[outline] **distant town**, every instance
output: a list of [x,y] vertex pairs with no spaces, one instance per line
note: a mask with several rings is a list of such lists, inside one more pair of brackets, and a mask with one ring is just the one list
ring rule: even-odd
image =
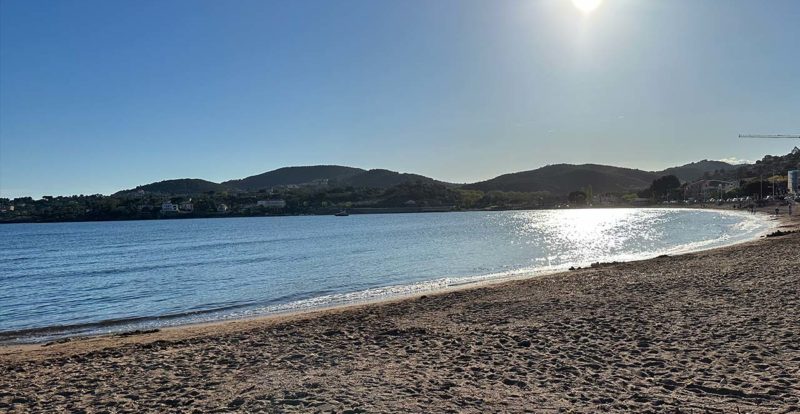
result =
[[558,164],[530,171],[503,175],[491,180],[470,184],[452,184],[413,174],[403,174],[385,170],[362,170],[349,167],[331,166],[289,167],[242,179],[219,184],[197,179],[167,180],[108,195],[87,195],[0,198],[0,223],[167,219],[182,218],[312,215],[331,215],[343,211],[354,214],[562,208],[607,207],[690,204],[730,203],[739,208],[770,203],[785,205],[800,200],[800,150],[796,148],[786,156],[767,156],[754,164],[737,166],[714,161],[702,161],[657,172],[652,172],[591,164],[579,165]]

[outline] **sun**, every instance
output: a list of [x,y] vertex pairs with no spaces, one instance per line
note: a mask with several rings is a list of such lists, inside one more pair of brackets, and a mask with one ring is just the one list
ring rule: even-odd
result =
[[602,0],[572,0],[573,5],[580,10],[585,13],[590,13],[596,9],[602,4]]

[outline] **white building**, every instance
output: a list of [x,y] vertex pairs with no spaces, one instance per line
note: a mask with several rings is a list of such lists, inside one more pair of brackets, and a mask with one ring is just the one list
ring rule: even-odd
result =
[[257,206],[259,207],[274,208],[283,208],[287,205],[286,204],[285,200],[281,199],[277,199],[273,200],[261,200],[257,201]]
[[610,205],[619,204],[622,200],[621,198],[615,195],[611,194],[600,194],[598,195],[594,195],[592,202],[593,204],[602,205],[606,205],[606,206]]
[[179,206],[170,202],[163,202],[161,206],[161,212],[164,213],[177,213],[179,210]]
[[180,211],[183,212],[192,212],[193,210],[193,203],[191,202],[183,202],[185,203],[180,203],[179,208]]
[[790,170],[788,173],[788,191],[793,194],[800,194],[800,170]]
[[712,198],[720,198],[724,196],[724,194],[737,188],[739,183],[719,180],[699,180],[687,185],[685,191],[685,196],[688,198],[694,198],[700,200]]

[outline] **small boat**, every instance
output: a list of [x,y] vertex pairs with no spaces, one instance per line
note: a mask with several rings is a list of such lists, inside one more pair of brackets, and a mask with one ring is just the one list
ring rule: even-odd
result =
[[340,217],[345,216],[349,216],[349,213],[347,211],[343,210],[335,214],[335,216]]

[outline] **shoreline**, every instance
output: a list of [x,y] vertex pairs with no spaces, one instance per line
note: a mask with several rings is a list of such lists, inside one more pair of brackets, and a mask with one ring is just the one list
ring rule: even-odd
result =
[[[558,207],[554,206],[537,208],[522,207],[518,208],[463,209],[444,209],[432,208],[428,210],[422,210],[416,208],[405,211],[400,208],[385,208],[393,211],[375,211],[371,212],[360,210],[355,211],[350,215],[365,215],[450,213],[481,212],[524,211],[578,210],[595,209],[599,210],[610,209],[656,209],[660,208],[671,209],[697,209],[720,210],[733,204],[726,204],[721,205],[694,203],[696,204],[663,204],[635,205],[629,204],[586,206]],[[235,214],[183,215],[171,215],[152,218],[128,218],[93,220],[0,220],[0,225],[11,224],[47,224],[70,223],[109,223],[172,220],[196,220],[238,218],[270,218],[293,217],[326,217],[333,216],[341,209],[337,208],[325,213],[313,214],[265,214],[257,215]]]
[[[254,320],[321,312],[355,306],[377,304],[411,299],[424,295],[433,295],[466,289],[472,289],[515,281],[559,274],[590,267],[593,263],[601,263],[597,260],[590,260],[585,263],[573,263],[553,268],[547,268],[513,273],[499,277],[494,277],[490,274],[454,278],[448,277],[407,285],[394,285],[339,294],[343,296],[368,292],[375,289],[387,289],[407,287],[425,283],[445,284],[441,287],[421,288],[408,292],[396,294],[388,293],[369,297],[365,299],[348,300],[344,299],[320,305],[310,305],[285,309],[296,302],[278,304],[242,311],[253,315],[223,317],[219,319],[194,321],[188,320],[174,324],[156,325],[137,325],[137,321],[150,322],[165,320],[187,318],[187,314],[164,315],[156,317],[140,317],[115,321],[103,321],[80,325],[54,326],[5,332],[0,332],[0,348],[30,345],[46,345],[63,342],[109,336],[126,336],[129,332],[153,331]],[[632,263],[648,260],[665,255],[675,256],[728,247],[760,239],[792,218],[787,216],[771,217],[763,211],[756,213],[764,223],[770,224],[768,228],[754,235],[750,239],[735,240],[710,247],[688,248],[675,248],[662,252],[657,251],[640,258],[616,260],[612,263]],[[640,208],[700,210],[749,217],[749,213],[739,210],[730,210],[723,207],[662,207],[657,206]],[[63,333],[71,329],[79,329],[84,327],[92,331],[84,333]],[[312,301],[320,297],[313,297],[301,301]],[[199,314],[217,312],[217,310],[210,310]],[[96,332],[107,326],[106,332]]]
[[[0,408],[10,412],[41,412],[82,409],[121,411],[241,411],[340,412],[346,410],[383,411],[573,411],[790,412],[800,410],[800,292],[799,232],[692,253],[598,266],[537,277],[420,296],[297,314],[162,329],[158,332],[76,339],[50,345],[16,345],[0,349]],[[800,219],[796,216],[779,224],[779,230],[798,230]]]

